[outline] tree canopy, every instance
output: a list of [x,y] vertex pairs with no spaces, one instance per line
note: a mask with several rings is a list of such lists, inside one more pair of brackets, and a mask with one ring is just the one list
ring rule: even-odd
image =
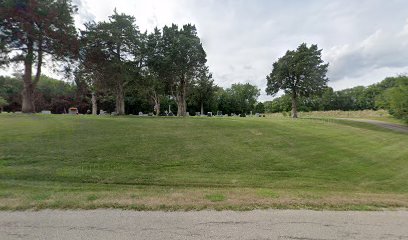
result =
[[86,30],[81,32],[83,45],[81,53],[82,60],[84,67],[84,72],[88,74],[94,81],[104,88],[112,90],[116,98],[116,114],[125,114],[125,87],[135,78],[135,74],[138,74],[143,63],[143,57],[141,52],[143,35],[139,31],[135,23],[135,18],[129,15],[116,13],[116,9],[113,15],[109,17],[109,21],[97,22],[99,23],[91,22],[86,24]]
[[[1,50],[0,59],[0,64],[9,64],[15,62],[24,62],[24,87],[22,91],[22,111],[28,113],[35,112],[34,93],[36,87],[40,79],[44,56],[47,55],[58,60],[67,60],[67,58],[74,57],[78,48],[76,30],[74,24],[73,15],[76,11],[70,0],[66,0],[62,1],[58,0],[4,0],[0,2],[0,36],[1,40],[0,49]],[[32,68],[35,63],[36,67],[36,72],[33,80]]]
[[[315,45],[300,44],[295,50],[288,50],[286,54],[273,63],[271,73],[266,76],[267,84],[266,93],[274,96],[279,92],[285,93],[274,100],[263,103],[257,102],[260,92],[257,86],[249,84],[233,84],[225,89],[215,85],[215,80],[207,64],[207,56],[195,25],[187,24],[180,26],[174,24],[155,29],[151,32],[140,32],[135,17],[115,11],[106,21],[88,22],[83,30],[77,33],[73,17],[77,10],[70,0],[0,0],[0,66],[22,63],[24,67],[24,73],[16,73],[14,77],[0,77],[0,95],[7,103],[1,105],[8,111],[21,111],[28,113],[51,109],[54,113],[62,113],[69,107],[76,106],[83,112],[88,112],[92,107],[92,113],[97,114],[98,108],[118,114],[138,114],[139,111],[159,114],[168,109],[180,116],[190,114],[221,111],[228,114],[236,113],[292,111],[292,117],[297,117],[297,111],[328,110],[341,110],[388,109],[391,114],[402,119],[406,119],[407,76],[389,77],[380,83],[365,87],[361,86],[335,91],[327,85],[328,80],[326,76],[328,65],[321,58],[322,50]],[[74,69],[74,84],[62,82],[42,75],[42,67],[50,59],[62,64],[68,70]]]
[[163,55],[162,56],[161,63],[163,71],[161,77],[165,78],[170,88],[171,94],[175,99],[178,107],[177,114],[179,116],[185,116],[187,111],[186,99],[189,93],[189,88],[194,81],[199,78],[206,67],[206,54],[202,46],[200,39],[197,35],[197,31],[195,26],[190,24],[184,25],[180,28],[174,24],[170,27],[164,26],[162,34],[162,42],[161,47]]
[[292,115],[295,119],[297,116],[297,102],[299,97],[308,97],[321,92],[327,85],[328,79],[326,75],[329,64],[325,64],[321,58],[321,50],[318,49],[317,45],[312,45],[309,47],[303,42],[295,51],[288,50],[284,56],[278,59],[278,61],[274,62],[272,72],[266,77],[267,81],[267,85],[266,92],[271,95],[275,95],[279,90],[283,90],[286,94],[290,94],[292,98]]

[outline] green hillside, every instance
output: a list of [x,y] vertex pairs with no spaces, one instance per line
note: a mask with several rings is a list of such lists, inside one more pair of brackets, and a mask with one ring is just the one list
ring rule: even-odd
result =
[[142,209],[200,209],[204,208],[227,209],[249,209],[262,207],[295,208],[368,209],[382,207],[408,207],[408,135],[357,122],[337,121],[328,122],[308,119],[238,118],[170,118],[43,115],[17,115],[1,114],[0,122],[0,209],[48,208],[83,208],[112,207]]

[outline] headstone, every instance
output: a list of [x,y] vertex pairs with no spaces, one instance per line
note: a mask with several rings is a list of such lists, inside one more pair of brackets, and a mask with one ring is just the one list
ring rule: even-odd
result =
[[260,114],[258,113],[255,114],[256,117],[260,117]]
[[78,109],[74,107],[72,107],[68,109],[68,114],[75,115],[79,114],[78,113]]
[[196,116],[201,116],[201,113],[200,112],[196,112]]
[[190,116],[189,112],[186,112],[186,115],[187,117]]
[[100,115],[106,115],[107,114],[104,110],[100,110],[99,116]]
[[139,116],[143,116],[143,112],[139,112],[138,114]]
[[223,116],[222,111],[217,111],[217,116],[223,117],[221,116]]
[[225,114],[224,117],[228,117],[228,114]]
[[213,116],[212,112],[208,112],[207,115],[208,117],[212,117]]
[[47,110],[42,110],[41,113],[44,114],[51,114],[51,111]]

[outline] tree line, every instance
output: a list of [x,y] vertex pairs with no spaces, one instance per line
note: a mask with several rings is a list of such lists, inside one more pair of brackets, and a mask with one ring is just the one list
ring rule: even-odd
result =
[[[114,11],[107,21],[93,22],[86,23],[83,30],[77,31],[74,25],[73,16],[78,10],[71,1],[39,0],[31,0],[11,1],[0,1],[0,13],[1,46],[0,64],[7,66],[14,63],[24,63],[24,72],[21,77],[2,79],[3,83],[11,84],[13,90],[7,94],[3,93],[9,104],[8,109],[13,111],[19,106],[24,113],[36,112],[49,108],[58,113],[63,112],[68,103],[78,107],[82,112],[91,108],[93,114],[97,114],[99,108],[118,114],[134,114],[138,111],[153,112],[158,115],[165,110],[176,112],[178,116],[184,116],[189,112],[222,111],[226,113],[240,113],[252,111],[260,90],[255,86],[248,84],[235,84],[226,89],[216,86],[207,65],[206,53],[194,25],[187,24],[180,27],[174,24],[160,29],[156,28],[150,33],[140,31],[133,16]],[[46,56],[63,65],[67,74],[73,78],[75,86],[65,86],[68,84],[56,84],[66,90],[60,95],[44,101],[55,93],[44,92],[43,86],[55,84],[47,77],[41,75]],[[92,106],[85,104],[88,99]],[[17,92],[21,93],[21,102],[19,98]],[[57,110],[56,105],[62,106]],[[75,93],[71,90],[75,88]]]
[[[187,101],[189,115],[194,115],[203,112],[204,115],[209,111],[216,113],[220,111],[224,114],[237,114],[254,112],[264,112],[259,107],[263,103],[257,103],[257,98],[260,90],[256,86],[249,84],[234,84],[228,88],[224,88],[213,85],[205,85],[199,82],[192,86]],[[88,89],[83,89],[74,82],[65,82],[42,75],[35,91],[34,98],[38,111],[47,110],[57,114],[67,113],[68,109],[73,106],[77,107],[80,113],[86,113],[92,111],[92,96]],[[22,76],[18,75],[12,77],[6,76],[0,76],[0,105],[4,111],[11,112],[21,111],[22,102],[21,99],[21,93],[24,83]],[[125,97],[126,113],[136,115],[140,112],[147,113],[154,113],[155,102],[147,96],[145,90],[137,88],[129,88]],[[110,94],[100,94],[97,100],[97,104],[100,109],[110,113],[115,111],[116,105],[116,98]],[[174,99],[170,96],[164,96],[161,98],[160,111],[162,114],[170,109],[174,114],[177,110],[177,105]],[[212,86],[210,90],[208,86]]]
[[[388,109],[391,115],[394,115],[395,117],[407,120],[408,118],[408,76],[403,75],[395,77],[389,77],[378,83],[366,87],[362,86],[336,91],[329,87],[325,88],[320,94],[310,97],[302,97],[298,99],[298,107],[300,111],[308,112],[309,111],[322,111],[339,110],[348,111],[365,110],[369,109],[373,110],[384,109]],[[287,112],[291,110],[292,106],[291,96],[289,94],[285,94],[271,101],[264,102],[265,111],[270,113],[283,112]]]
[[[0,5],[0,65],[5,66],[16,63],[24,66],[20,88],[21,102],[10,99],[10,95],[0,101],[3,107],[6,101],[12,101],[11,107],[21,105],[21,111],[25,113],[36,112],[51,104],[65,106],[62,102],[76,104],[82,111],[91,109],[93,114],[97,114],[99,107],[119,114],[135,114],[137,110],[151,112],[160,115],[165,109],[177,113],[178,116],[186,116],[188,112],[222,111],[224,113],[247,113],[251,111],[286,111],[290,108],[295,119],[299,110],[328,110],[339,109],[346,110],[387,108],[396,116],[406,116],[405,106],[402,102],[406,102],[406,80],[402,78],[383,94],[379,94],[378,89],[359,87],[335,92],[327,86],[328,79],[326,75],[328,66],[321,58],[321,50],[315,45],[300,44],[296,50],[289,50],[273,64],[271,73],[266,77],[267,85],[266,92],[273,96],[282,91],[284,95],[266,104],[256,102],[260,90],[249,84],[233,84],[230,88],[224,89],[215,85],[212,75],[207,65],[207,57],[195,26],[191,24],[165,26],[160,29],[156,27],[152,32],[141,32],[137,26],[135,17],[114,11],[107,21],[88,22],[80,32],[75,28],[73,16],[78,10],[71,0],[1,0]],[[74,80],[75,86],[65,87],[68,93],[48,98],[41,87],[43,62],[53,62],[64,67],[64,72]],[[52,82],[44,80],[48,85]],[[70,92],[73,88],[75,93]]]

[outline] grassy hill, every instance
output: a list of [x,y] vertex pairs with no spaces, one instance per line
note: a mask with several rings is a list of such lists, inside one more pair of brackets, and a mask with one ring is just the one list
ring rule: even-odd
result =
[[236,118],[161,118],[40,115],[15,115],[1,114],[0,119],[0,209],[53,208],[85,208],[112,207],[138,209],[248,209],[269,207],[289,208],[371,209],[385,207],[408,207],[408,135],[383,129],[369,124],[345,121],[328,122],[308,119]]

